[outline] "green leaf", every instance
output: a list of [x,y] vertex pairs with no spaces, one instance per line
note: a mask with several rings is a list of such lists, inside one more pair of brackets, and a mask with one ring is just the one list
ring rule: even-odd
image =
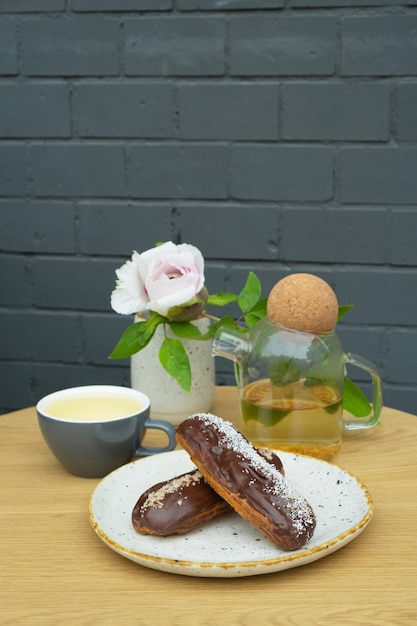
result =
[[189,322],[171,322],[170,327],[174,335],[181,338],[198,339],[203,337],[201,331],[193,324]]
[[245,322],[249,328],[252,328],[258,321],[262,319],[266,316],[266,312],[267,302],[268,298],[263,298],[258,301],[252,309],[244,316]]
[[258,421],[265,426],[270,428],[282,421],[285,417],[291,413],[291,410],[281,410],[275,409],[277,410],[271,411],[259,412]]
[[338,308],[338,314],[337,321],[339,321],[352,309],[354,305],[340,305]]
[[219,329],[220,328],[225,328],[239,332],[242,332],[243,329],[238,327],[235,320],[230,316],[223,316],[223,317],[209,326],[208,329],[209,334],[214,337]]
[[163,367],[178,383],[186,392],[189,392],[191,388],[191,371],[189,359],[183,345],[179,340],[166,337],[162,343],[159,353],[159,359]]
[[149,320],[142,322],[135,322],[125,329],[119,341],[112,352],[109,356],[110,359],[117,359],[129,357],[146,347],[152,338],[158,325],[164,321],[163,317],[157,314],[153,314]]
[[300,372],[295,363],[293,359],[289,357],[284,357],[278,359],[270,376],[272,383],[277,386],[284,386],[291,383],[298,381],[300,378]]
[[371,405],[362,390],[352,381],[346,377],[344,379],[343,402],[343,409],[349,412],[356,417],[365,417],[369,415],[372,409]]
[[232,293],[226,292],[221,292],[216,294],[211,294],[208,296],[207,303],[208,305],[217,306],[224,306],[232,302],[237,302],[238,296]]
[[238,303],[243,313],[247,313],[252,310],[259,300],[261,295],[261,290],[262,290],[260,281],[256,275],[251,271],[250,271],[245,284],[238,296]]

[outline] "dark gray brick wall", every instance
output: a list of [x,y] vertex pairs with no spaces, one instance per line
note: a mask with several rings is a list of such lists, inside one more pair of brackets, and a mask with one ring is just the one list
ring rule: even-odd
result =
[[134,197],[153,198],[213,198],[224,199],[228,197],[228,147],[224,144],[205,144],[172,142],[168,144],[164,143],[146,143],[139,145],[131,145],[128,149],[128,164],[127,173],[129,194]]
[[33,13],[44,12],[48,11],[55,12],[65,11],[66,0],[19,0],[17,3],[16,0],[0,0],[0,13],[4,12],[19,13],[24,13],[28,12]]
[[[294,262],[330,263],[367,264],[384,264],[386,260],[387,250],[389,243],[387,212],[379,207],[368,208],[356,207],[350,208],[339,207],[331,211],[323,207],[300,207],[292,205],[283,210],[282,221],[281,254],[283,261]],[[352,259],[352,245],[355,250],[355,255]],[[302,228],[302,236],[299,235]]]
[[174,90],[173,85],[157,83],[144,84],[129,81],[124,83],[117,81],[107,82],[94,81],[75,84],[73,94],[74,132],[78,137],[101,138],[111,137],[136,138],[152,138],[156,139],[171,138],[173,134],[174,102]]
[[322,83],[310,82],[294,82],[283,85],[282,90],[282,137],[287,140],[324,141],[387,141],[389,136],[390,85],[373,82],[358,82],[352,83],[332,82]]
[[125,196],[124,150],[122,145],[116,142],[98,143],[77,142],[67,143],[33,143],[30,149],[30,163],[33,179],[33,188],[35,196],[42,197],[95,197],[104,197]]
[[114,202],[93,200],[80,203],[78,239],[80,252],[85,255],[102,255],[104,249],[108,255],[114,255],[125,256],[125,250],[141,250],[144,241],[168,241],[172,235],[171,228],[171,207],[160,204],[116,201]]
[[105,11],[160,11],[173,8],[173,0],[72,0],[71,6],[74,11],[100,12]]
[[230,18],[230,73],[235,76],[267,76],[333,75],[335,69],[337,45],[336,31],[337,23],[336,18],[316,16],[287,16],[277,13],[272,15],[268,13],[264,15],[247,15]]
[[417,140],[417,108],[415,105],[417,97],[417,85],[412,83],[401,83],[398,88],[398,139],[403,142],[411,142]]
[[278,138],[278,127],[279,87],[274,83],[254,83],[242,82],[238,84],[216,83],[202,83],[183,84],[178,86],[178,136],[182,139],[235,140],[263,140],[270,141]]
[[24,196],[28,194],[30,189],[30,179],[27,154],[28,155],[27,147],[22,142],[21,144],[10,142],[0,142],[0,187],[2,196]]
[[105,16],[70,16],[60,17],[45,15],[41,17],[28,17],[20,21],[21,51],[21,66],[23,74],[29,76],[99,76],[117,75],[119,71],[119,57],[118,50],[120,26],[117,19]]
[[68,91],[68,86],[63,82],[50,82],[20,83],[9,81],[0,84],[0,99],[2,110],[0,118],[0,137],[9,138],[39,138],[70,137],[71,133],[70,126],[70,111]]
[[147,17],[126,19],[124,23],[125,43],[124,42],[125,68],[126,74],[142,76],[216,76],[223,75],[225,70],[225,34],[226,24],[225,20],[211,17],[178,16]]
[[417,193],[417,178],[415,174],[417,170],[417,147],[388,145],[381,147],[344,147],[340,149],[340,187],[341,201],[347,203],[368,203],[389,204],[393,203],[410,204],[415,204]]
[[281,201],[327,201],[333,197],[333,153],[330,147],[324,146],[310,146],[245,143],[239,143],[234,146],[232,153],[231,184],[231,196],[238,199],[254,199]]
[[[321,275],[335,288],[340,302],[356,305],[338,328],[344,348],[372,359],[382,371],[386,404],[416,413],[417,406],[417,0],[19,0],[0,0],[0,411],[33,405],[41,395],[60,387],[89,383],[129,384],[128,361],[112,362],[107,358],[128,320],[113,313],[109,302],[117,267],[136,249],[140,251],[166,239],[198,245],[206,259],[206,281],[211,291],[240,290],[250,269],[262,279],[264,295],[288,272],[305,271]],[[231,363],[217,360],[217,382],[234,383]],[[369,391],[369,380],[352,370],[351,374]]]
[[71,202],[59,200],[53,202],[33,199],[9,199],[1,198],[0,203],[1,229],[0,234],[0,249],[4,252],[47,253],[72,254],[76,253],[75,238],[74,209]]
[[362,16],[346,17],[341,20],[342,32],[341,73],[345,76],[370,76],[415,75],[417,71],[417,39],[416,35],[417,15],[386,15],[373,15],[367,18]]
[[17,74],[18,67],[17,60],[17,49],[16,26],[15,20],[4,16],[0,21],[0,73],[4,76]]

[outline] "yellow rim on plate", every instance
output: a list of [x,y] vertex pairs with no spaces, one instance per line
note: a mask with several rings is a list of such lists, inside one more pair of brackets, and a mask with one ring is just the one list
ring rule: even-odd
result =
[[140,494],[153,484],[191,470],[194,466],[185,451],[174,451],[145,458],[128,464],[116,470],[101,480],[92,494],[89,504],[89,516],[92,527],[103,542],[115,552],[143,566],[167,572],[200,577],[240,577],[280,571],[318,560],[345,546],[364,530],[372,518],[373,506],[370,494],[361,481],[336,465],[317,459],[287,452],[276,451],[284,464],[287,480],[310,502],[316,514],[317,524],[314,536],[304,547],[292,552],[282,552],[254,527],[234,513],[228,513],[186,534],[169,537],[157,537],[135,533],[131,523],[131,512]]

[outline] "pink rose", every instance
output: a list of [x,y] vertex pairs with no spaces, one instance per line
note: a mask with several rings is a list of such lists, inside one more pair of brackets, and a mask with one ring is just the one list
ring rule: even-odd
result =
[[131,259],[116,271],[117,280],[116,285],[111,297],[111,306],[117,313],[130,314],[147,311],[154,311],[165,317],[169,317],[172,309],[172,319],[179,315],[177,307],[185,305],[192,306],[198,300],[200,292],[204,291],[204,260],[200,251],[195,247],[189,244],[182,244],[176,245],[171,241],[141,253],[134,252]]

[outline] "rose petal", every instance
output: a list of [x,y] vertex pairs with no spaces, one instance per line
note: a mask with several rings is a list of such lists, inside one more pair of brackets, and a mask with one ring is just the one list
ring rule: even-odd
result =
[[144,283],[140,274],[138,261],[140,256],[137,252],[133,252],[132,259],[128,261],[116,271],[116,286],[111,295],[111,306],[117,313],[124,314],[131,314],[146,310],[148,306],[149,299],[147,296]]
[[112,295],[112,307],[118,312],[128,314],[148,309],[166,316],[170,308],[183,305],[192,300],[202,289],[205,281],[204,272],[204,259],[198,248],[189,244],[182,244],[176,245],[170,241],[139,254],[135,252],[132,256],[132,261],[129,261],[116,272],[118,279],[115,290]]
[[[188,302],[196,296],[194,285],[190,285],[189,287],[171,293],[153,300],[148,303],[148,309],[156,312],[166,317],[168,312],[172,307],[188,303]],[[174,279],[176,283],[180,279]]]

